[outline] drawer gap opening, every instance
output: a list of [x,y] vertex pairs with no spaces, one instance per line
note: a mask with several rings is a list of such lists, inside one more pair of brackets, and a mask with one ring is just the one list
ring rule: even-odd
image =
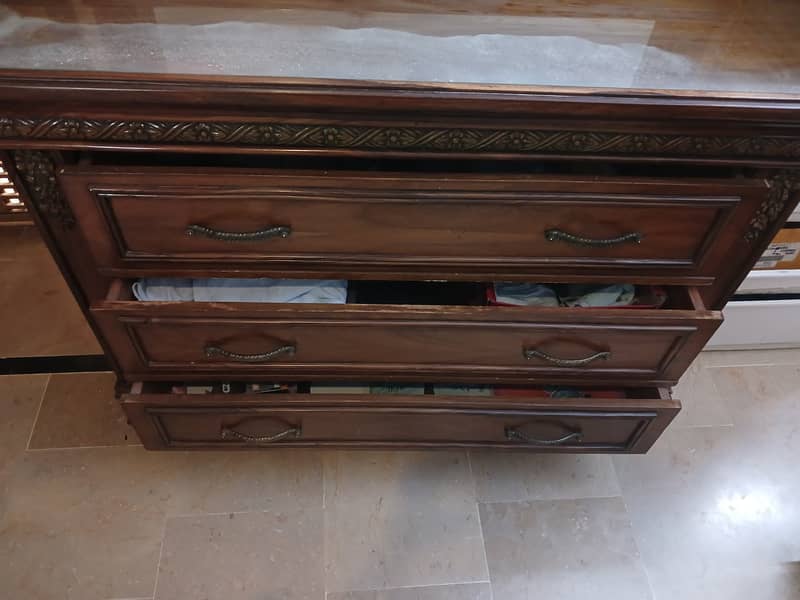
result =
[[405,398],[412,397],[426,398],[439,397],[445,399],[454,397],[497,400],[521,398],[536,399],[669,399],[668,394],[658,387],[625,388],[617,386],[521,385],[457,385],[446,383],[345,382],[277,382],[221,381],[137,382],[131,386],[130,393],[134,395],[147,394],[169,394],[190,400],[212,395],[234,399],[259,398],[268,401],[289,397],[308,396],[378,396],[389,401],[393,396]]
[[[147,279],[116,279],[111,282],[105,299],[110,302],[134,302],[146,305],[156,305],[179,302],[197,305],[212,303],[299,306],[310,304],[369,306],[493,307],[515,309],[627,309],[706,310],[699,291],[695,287],[621,284],[518,283],[445,281],[295,280],[210,278],[206,279],[151,278]],[[263,288],[259,288],[259,281],[265,282]],[[240,290],[238,282],[246,282]],[[292,286],[282,285],[292,280]]]
[[85,167],[126,169],[140,168],[217,170],[226,169],[271,169],[320,172],[365,172],[460,174],[581,175],[594,176],[732,178],[749,174],[748,170],[737,166],[670,164],[646,164],[607,160],[600,163],[569,161],[545,157],[533,159],[522,157],[509,157],[502,160],[487,159],[477,155],[455,159],[438,158],[412,159],[401,157],[365,157],[312,155],[310,151],[301,156],[288,155],[196,153],[92,150],[79,153],[68,153],[65,158],[67,162]]

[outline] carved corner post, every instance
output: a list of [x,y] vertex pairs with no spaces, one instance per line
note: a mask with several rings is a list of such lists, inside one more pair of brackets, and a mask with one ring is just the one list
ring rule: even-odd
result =
[[16,170],[24,182],[28,198],[40,216],[52,218],[66,230],[72,229],[75,224],[75,218],[69,205],[64,198],[56,180],[56,158],[53,154],[39,150],[22,149],[11,152]]
[[750,222],[748,229],[745,234],[745,240],[754,245],[761,241],[762,237],[769,232],[785,211],[795,193],[800,192],[800,169],[781,170],[765,179],[769,189],[768,195]]
[[701,293],[708,308],[720,309],[724,306],[716,301],[720,298],[729,298],[734,294],[773,238],[779,225],[787,216],[794,206],[794,199],[800,191],[800,168],[775,170],[767,173],[763,176],[768,190],[764,199],[750,220],[741,241],[741,255],[730,257],[728,269],[739,274],[738,278],[733,276],[726,287],[721,287],[718,280],[712,285],[702,289]]
[[6,152],[10,159],[10,171],[15,178],[21,195],[26,201],[41,235],[87,321],[104,350],[111,367],[119,376],[121,372],[89,309],[91,303],[105,297],[110,284],[110,280],[100,275],[83,237],[76,225],[75,216],[59,185],[56,174],[61,162],[61,155],[56,151],[47,151],[32,149],[20,149]]

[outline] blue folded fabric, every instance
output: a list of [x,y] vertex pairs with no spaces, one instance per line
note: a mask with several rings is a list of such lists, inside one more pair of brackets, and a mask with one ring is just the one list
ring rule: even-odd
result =
[[502,282],[495,282],[494,287],[495,297],[497,302],[504,304],[523,306],[555,307],[559,306],[559,302],[556,292],[550,287],[545,285],[528,283]]
[[347,280],[311,280],[224,278],[201,279],[161,278],[143,278],[134,283],[132,287],[135,297],[141,301],[176,301],[221,302],[290,303],[319,303],[342,304],[346,303],[347,293]]
[[624,306],[632,304],[635,298],[635,286],[631,284],[594,285],[590,284],[543,284],[504,282],[495,282],[494,287],[496,301],[503,304],[522,306],[554,307],[558,306],[573,307],[601,307]]

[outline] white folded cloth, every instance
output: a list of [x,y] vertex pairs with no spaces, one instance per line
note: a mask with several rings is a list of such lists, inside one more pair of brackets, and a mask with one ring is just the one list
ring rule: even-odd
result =
[[347,293],[347,280],[302,280],[258,278],[254,279],[238,278],[191,279],[175,278],[144,278],[135,282],[132,287],[135,297],[141,301],[251,302],[262,303],[319,303],[342,304],[346,303]]

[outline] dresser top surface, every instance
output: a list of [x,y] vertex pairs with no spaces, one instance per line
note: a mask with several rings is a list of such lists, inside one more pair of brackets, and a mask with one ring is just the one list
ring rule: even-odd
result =
[[529,1],[453,0],[234,0],[222,6],[210,0],[13,0],[0,2],[0,69],[134,73],[169,75],[237,76],[455,84],[477,89],[495,85],[531,88],[605,88],[677,94],[702,92],[713,96],[800,97],[800,3],[792,0],[609,0],[603,2],[554,0]]

